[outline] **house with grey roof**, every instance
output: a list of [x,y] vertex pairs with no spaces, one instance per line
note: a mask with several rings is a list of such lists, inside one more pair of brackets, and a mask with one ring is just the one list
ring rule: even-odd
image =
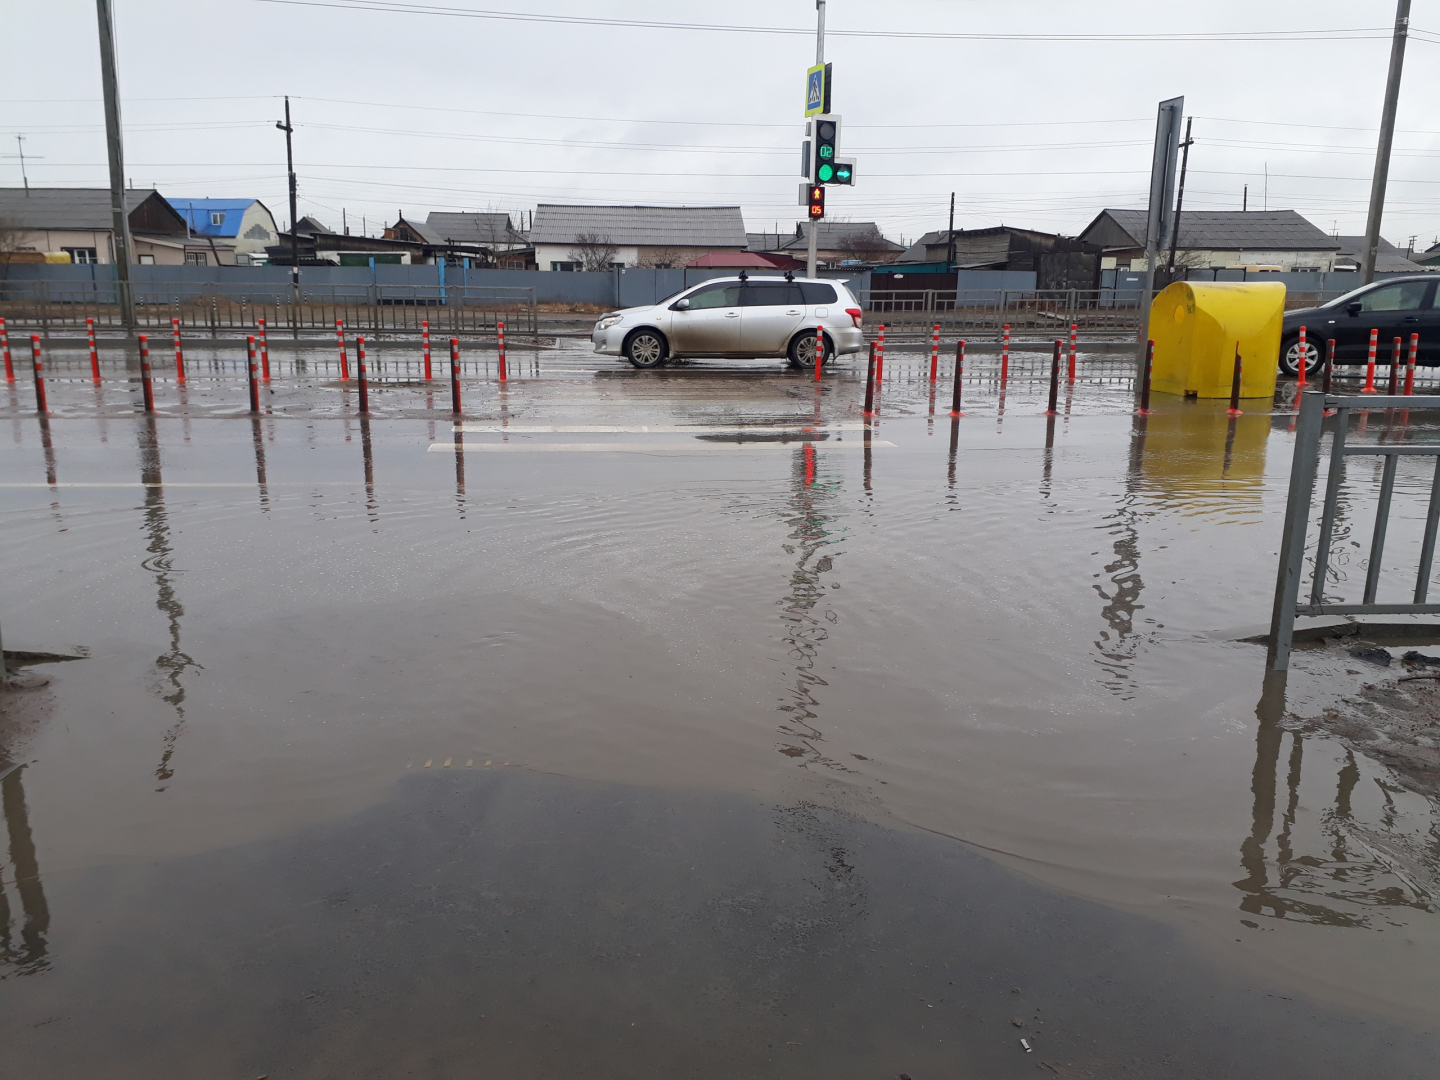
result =
[[[1272,265],[1286,271],[1332,271],[1342,244],[1293,210],[1271,211],[1184,211],[1180,217],[1176,264],[1187,269]],[[1104,209],[1080,235],[1080,239],[1101,248],[1103,268],[1144,269],[1144,245],[1147,215],[1145,210]]]
[[533,250],[526,234],[515,226],[507,212],[441,212],[432,211],[428,215],[425,223],[430,232],[453,244],[481,246],[491,251],[495,266],[507,269],[534,269]]
[[[60,262],[113,264],[115,260],[111,196],[109,188],[0,188],[0,231],[6,234],[0,259],[10,262]],[[134,189],[125,191],[125,202],[132,240],[132,259],[140,264],[234,265],[235,246],[221,237],[192,235],[184,218],[155,190]]]
[[[817,265],[835,267],[847,264],[873,265],[892,262],[905,251],[905,246],[885,238],[875,222],[843,222],[821,220],[817,235]],[[794,234],[778,247],[777,251],[803,261],[807,258],[811,221],[796,222]]]
[[[1396,246],[1380,237],[1375,267],[1376,273],[1396,273],[1421,272],[1440,268],[1436,266],[1424,265],[1409,257]],[[1335,236],[1341,246],[1334,268],[1339,271],[1359,270],[1363,264],[1363,254],[1366,240],[1365,236]]]
[[705,254],[720,251],[741,251],[747,248],[747,236],[739,206],[666,207],[662,206],[602,206],[538,204],[529,233],[538,269],[555,271],[602,270],[614,267],[680,267]]

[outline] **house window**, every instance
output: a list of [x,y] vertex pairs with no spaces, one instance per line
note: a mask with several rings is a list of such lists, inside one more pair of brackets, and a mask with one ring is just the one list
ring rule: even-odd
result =
[[62,248],[62,251],[69,255],[72,263],[79,264],[94,264],[98,262],[96,248]]
[[202,252],[191,252],[187,251],[185,254],[185,265],[205,266],[208,265],[206,253]]
[[212,211],[210,214],[210,224],[213,226],[218,226],[223,225],[225,216],[224,212],[216,212]]
[[152,254],[139,254],[136,259],[140,265],[153,265],[155,262],[155,256]]
[[551,271],[576,272],[579,268],[579,264],[572,261],[551,261],[550,266]]

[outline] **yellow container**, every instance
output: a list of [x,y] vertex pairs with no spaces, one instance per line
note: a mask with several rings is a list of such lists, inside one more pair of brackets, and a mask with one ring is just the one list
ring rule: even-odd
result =
[[1274,396],[1286,287],[1281,283],[1217,283],[1175,282],[1156,295],[1151,309],[1150,336],[1155,342],[1152,391],[1204,398],[1230,398],[1237,345],[1242,359],[1241,398],[1269,398]]

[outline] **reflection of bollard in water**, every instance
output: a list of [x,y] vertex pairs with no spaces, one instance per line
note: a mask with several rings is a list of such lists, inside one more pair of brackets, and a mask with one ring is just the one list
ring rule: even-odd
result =
[[147,335],[139,334],[138,339],[141,363],[142,393],[145,414],[154,414],[154,400],[150,361]]
[[424,378],[427,382],[432,380],[432,372],[430,339],[429,324],[428,320],[422,320],[422,346],[424,369]]
[[874,394],[877,357],[876,343],[870,342],[869,349],[865,397],[863,415],[867,416],[873,416]]
[[461,404],[459,374],[459,357],[458,338],[452,337],[450,341],[452,413],[458,416],[461,412]]
[[1141,396],[1140,407],[1138,411],[1139,415],[1150,415],[1150,401],[1155,343],[1154,339],[1148,339],[1147,344],[1145,367],[1142,378]]
[[962,338],[957,344],[951,415],[957,418],[961,415],[962,383],[966,342]]
[[1045,415],[1052,416],[1057,415],[1059,376],[1063,343],[1062,339],[1056,339],[1054,345],[1048,407]]
[[1377,393],[1374,380],[1376,364],[1378,340],[1378,330],[1372,329],[1370,333],[1365,385],[1360,393]]
[[1413,396],[1414,381],[1418,350],[1419,338],[1418,332],[1410,335],[1409,349],[1406,366],[1406,374],[1403,393],[1408,396]]
[[251,414],[259,414],[259,407],[256,358],[256,339],[254,335],[247,335],[247,367],[250,410]]
[[31,334],[32,367],[35,386],[36,406],[39,413],[43,415],[48,413],[48,406],[44,382],[41,354],[40,336],[36,334]]
[[1237,341],[1232,380],[1232,385],[1228,415],[1233,416],[1240,416],[1239,402],[1242,373],[1242,359]]
[[359,413],[368,415],[368,384],[365,351],[365,339],[362,335],[357,337],[357,369],[359,388]]
[[186,381],[185,369],[181,337],[180,323],[178,318],[172,318],[172,328],[174,344],[177,382],[182,387]]
[[[97,382],[101,381],[98,359],[98,354],[94,330],[94,317],[87,317],[86,321],[87,327],[87,336],[92,375],[92,381]],[[6,347],[7,378],[9,373],[8,341]]]

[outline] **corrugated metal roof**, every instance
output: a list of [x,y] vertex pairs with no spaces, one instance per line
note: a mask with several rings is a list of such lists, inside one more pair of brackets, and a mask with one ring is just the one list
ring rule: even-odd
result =
[[748,244],[740,207],[734,206],[678,207],[638,206],[599,206],[540,204],[536,209],[529,237],[531,244],[576,244],[578,234],[594,233],[610,244],[624,245],[744,249]]
[[[109,188],[43,188],[31,187],[27,196],[23,188],[0,188],[0,218],[12,227],[24,229],[56,229],[109,230],[112,224]],[[150,189],[130,189],[125,192],[127,214],[156,192]]]
[[[836,222],[822,221],[817,235],[817,249],[834,250],[850,243],[863,242],[875,250],[902,251],[902,246],[883,237],[876,222]],[[792,238],[779,250],[790,251],[808,248],[810,222],[801,222],[799,235]]]
[[[1431,269],[1408,258],[1394,245],[1380,237],[1379,242],[1375,270],[1379,272],[1416,272]],[[1358,267],[1362,262],[1366,239],[1364,236],[1340,236],[1335,238],[1340,245],[1340,256],[1342,260],[1352,260]]]
[[[192,233],[201,236],[233,238],[237,235],[245,211],[258,200],[251,199],[222,199],[167,197],[166,201],[185,219]],[[220,224],[212,224],[211,217],[215,212],[222,215]]]
[[[1181,214],[1179,245],[1181,249],[1244,250],[1338,250],[1340,243],[1293,210],[1273,211],[1186,211]],[[1096,218],[1107,216],[1134,241],[1136,247],[1144,247],[1147,213],[1143,210],[1106,209]]]
[[518,242],[521,238],[512,231],[509,214],[502,212],[430,212],[425,222],[430,230],[447,241],[461,244],[502,245]]

